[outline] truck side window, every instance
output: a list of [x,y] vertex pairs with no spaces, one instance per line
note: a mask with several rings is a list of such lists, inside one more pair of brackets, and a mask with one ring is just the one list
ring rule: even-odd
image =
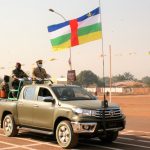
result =
[[52,96],[49,90],[45,88],[40,88],[38,94],[38,100],[43,100],[44,97],[52,97]]
[[33,87],[27,87],[24,91],[24,96],[23,94],[24,98],[24,99],[29,100],[34,100],[35,90],[35,88]]

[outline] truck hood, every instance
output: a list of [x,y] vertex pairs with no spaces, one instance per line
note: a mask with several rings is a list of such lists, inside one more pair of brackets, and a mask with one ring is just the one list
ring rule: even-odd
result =
[[[64,101],[66,102],[62,101],[64,102],[61,101],[61,106],[64,107],[68,107],[72,108],[77,107],[75,108],[90,109],[94,110],[97,109],[102,108],[102,101],[100,100],[75,100],[71,101]],[[108,107],[111,108],[116,108],[117,107],[118,109],[119,106],[115,104],[111,103],[108,103]]]

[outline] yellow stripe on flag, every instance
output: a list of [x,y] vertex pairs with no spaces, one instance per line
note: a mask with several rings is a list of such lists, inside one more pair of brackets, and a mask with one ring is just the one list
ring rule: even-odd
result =
[[70,48],[71,47],[70,40],[68,40],[68,41],[62,44],[55,46],[52,47],[52,49],[54,52],[64,50],[66,48]]
[[94,32],[89,34],[83,35],[85,36],[81,36],[77,39],[79,39],[79,44],[84,44],[84,43],[92,41],[97,40],[102,38],[102,32],[98,31],[99,32]]

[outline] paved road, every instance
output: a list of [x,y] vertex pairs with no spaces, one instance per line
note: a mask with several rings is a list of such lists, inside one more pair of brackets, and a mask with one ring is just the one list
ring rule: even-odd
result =
[[[76,149],[85,150],[101,150],[99,149],[106,150],[150,150],[150,132],[139,131],[129,130],[125,130],[121,132],[120,132],[119,136],[117,140],[111,144],[103,144],[97,139],[98,138],[85,140],[80,138],[79,143]],[[45,135],[41,135],[28,132],[25,132],[18,135],[18,137],[14,137],[10,138],[4,136],[2,131],[0,128],[0,150],[42,150],[40,149],[47,150],[59,150],[61,149],[55,140],[51,137]]]

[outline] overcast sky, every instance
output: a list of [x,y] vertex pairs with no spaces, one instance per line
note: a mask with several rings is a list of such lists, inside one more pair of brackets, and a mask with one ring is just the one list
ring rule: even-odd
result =
[[[47,31],[47,26],[58,23],[63,22],[62,18],[54,13],[48,11],[49,7],[60,13],[67,19],[72,19],[83,15],[99,6],[99,0],[27,0],[0,0],[0,67],[5,67],[0,69],[0,76],[7,74],[11,74],[11,71],[14,67],[16,62],[20,62],[23,64],[22,69],[31,73],[33,65],[37,59],[44,59],[44,66],[49,73],[53,76],[58,77],[62,75],[66,76],[69,67],[68,62],[69,54],[69,50],[67,49],[61,52],[52,52],[49,40],[49,34]],[[109,46],[111,43],[112,51],[112,75],[117,75],[126,72],[130,72],[138,78],[146,76],[150,76],[150,8],[150,0],[101,0],[103,36],[105,59],[105,75],[109,77]],[[102,53],[102,43],[100,39],[99,40],[78,46],[72,48],[72,60],[73,68],[78,73],[83,70],[91,70],[99,76],[102,77],[102,57],[100,57]],[[56,61],[50,61],[48,60],[55,57]]]

